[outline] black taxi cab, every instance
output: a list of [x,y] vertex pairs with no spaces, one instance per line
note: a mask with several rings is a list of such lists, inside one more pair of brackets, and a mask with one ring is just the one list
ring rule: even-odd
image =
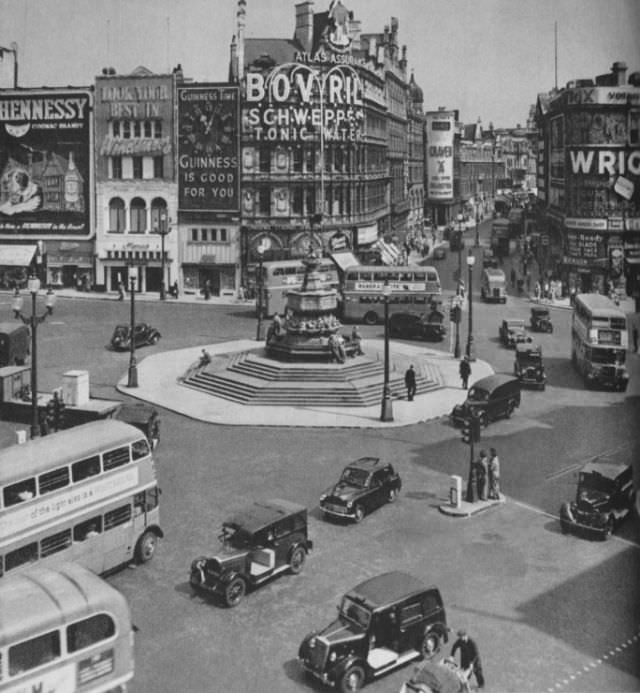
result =
[[470,418],[478,418],[481,426],[485,427],[492,421],[502,417],[510,418],[521,401],[521,386],[518,378],[502,374],[494,374],[475,381],[469,389],[466,401],[454,407],[450,415],[450,421],[455,426],[459,426],[466,420]]

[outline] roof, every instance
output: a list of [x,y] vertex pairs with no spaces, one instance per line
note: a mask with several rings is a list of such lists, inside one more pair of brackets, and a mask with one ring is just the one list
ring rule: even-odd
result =
[[272,499],[264,501],[256,501],[251,505],[237,512],[225,520],[225,523],[239,526],[250,532],[256,532],[270,524],[278,520],[293,514],[306,511],[306,507],[290,501],[279,499]]
[[130,615],[126,600],[123,595],[99,577],[77,564],[68,562],[55,568],[39,567],[7,575],[0,580],[0,648],[34,634],[35,629],[42,632],[100,611],[107,611],[114,615],[118,623],[118,629],[130,630]]
[[377,576],[361,583],[348,592],[348,596],[358,598],[366,602],[369,607],[373,609],[394,603],[413,594],[424,591],[427,587],[422,581],[409,574],[398,571],[394,571]]
[[550,311],[548,307],[544,306],[535,306],[531,307],[531,309],[532,314],[548,315]]
[[516,352],[521,353],[531,353],[533,352],[541,354],[542,350],[541,346],[537,344],[525,343],[516,344]]
[[514,318],[508,318],[503,320],[503,322],[509,326],[520,326],[524,327],[525,323],[526,322],[522,319]]
[[500,386],[501,385],[512,382],[519,386],[519,381],[511,375],[503,374],[492,374],[494,375],[487,376],[478,380],[473,383],[472,387],[484,390],[491,391]]
[[505,278],[505,274],[503,270],[495,268],[489,267],[488,267],[484,269],[484,271],[489,277],[501,278]]
[[140,430],[124,422],[110,419],[88,423],[31,440],[21,444],[15,444],[0,450],[0,485],[5,485],[13,481],[37,474],[79,459],[86,458],[108,449],[140,439],[143,435]]
[[365,469],[370,471],[379,466],[384,466],[384,464],[380,465],[380,458],[376,457],[362,457],[346,465],[349,467],[356,467],[361,469]]
[[601,294],[591,293],[586,294],[577,294],[576,301],[582,303],[587,309],[591,311],[592,317],[596,317],[608,318],[614,316],[618,316],[626,320],[625,312],[618,307],[607,297]]
[[629,468],[629,465],[622,463],[604,460],[595,459],[585,464],[580,471],[584,473],[597,473],[604,477],[612,480],[617,478],[621,474]]

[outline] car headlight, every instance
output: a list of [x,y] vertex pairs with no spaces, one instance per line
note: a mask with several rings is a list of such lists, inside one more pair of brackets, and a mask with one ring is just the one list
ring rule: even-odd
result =
[[316,640],[315,636],[309,640],[309,644],[308,642],[310,648],[314,648],[316,644]]
[[319,502],[323,502],[327,498],[327,494],[322,494],[319,499],[321,501]]
[[335,662],[337,658],[337,655],[335,651],[332,651],[329,656],[329,661],[331,662]]
[[351,509],[353,505],[353,503],[352,501],[348,501],[346,505],[347,509]]

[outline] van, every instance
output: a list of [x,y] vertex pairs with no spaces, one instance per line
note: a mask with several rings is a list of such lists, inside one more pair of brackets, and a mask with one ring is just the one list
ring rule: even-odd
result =
[[28,326],[23,324],[18,323],[2,322],[0,325],[0,367],[19,365],[18,366],[24,365],[30,352],[30,331]]
[[507,294],[506,293],[506,276],[502,269],[488,267],[483,270],[481,281],[481,296],[484,301],[489,302],[495,302],[506,303]]
[[503,417],[509,418],[520,404],[521,398],[521,387],[518,379],[504,374],[494,374],[478,380],[470,387],[466,401],[460,405],[456,405],[449,416],[453,425],[461,425],[463,421],[471,417],[477,417],[480,421],[481,426],[486,427],[490,421]]

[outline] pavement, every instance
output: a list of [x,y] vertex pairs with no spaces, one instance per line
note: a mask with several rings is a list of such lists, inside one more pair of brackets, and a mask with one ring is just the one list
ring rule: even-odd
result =
[[[256,340],[238,340],[152,354],[137,362],[138,387],[129,388],[127,374],[118,382],[117,388],[120,392],[200,421],[228,425],[304,427],[388,428],[412,425],[448,415],[455,405],[464,402],[467,391],[460,386],[459,361],[446,352],[426,348],[421,345],[392,342],[390,355],[391,369],[406,368],[405,364],[412,363],[419,372],[421,368],[436,374],[441,388],[415,397],[412,402],[402,399],[393,399],[393,421],[380,421],[381,405],[366,407],[325,407],[259,406],[240,404],[183,386],[179,380],[198,360],[204,347],[212,357],[223,355],[228,358],[256,348]],[[493,369],[486,361],[476,360],[472,365],[471,383],[493,373]],[[382,351],[384,347],[384,340],[362,339],[364,355]]]

